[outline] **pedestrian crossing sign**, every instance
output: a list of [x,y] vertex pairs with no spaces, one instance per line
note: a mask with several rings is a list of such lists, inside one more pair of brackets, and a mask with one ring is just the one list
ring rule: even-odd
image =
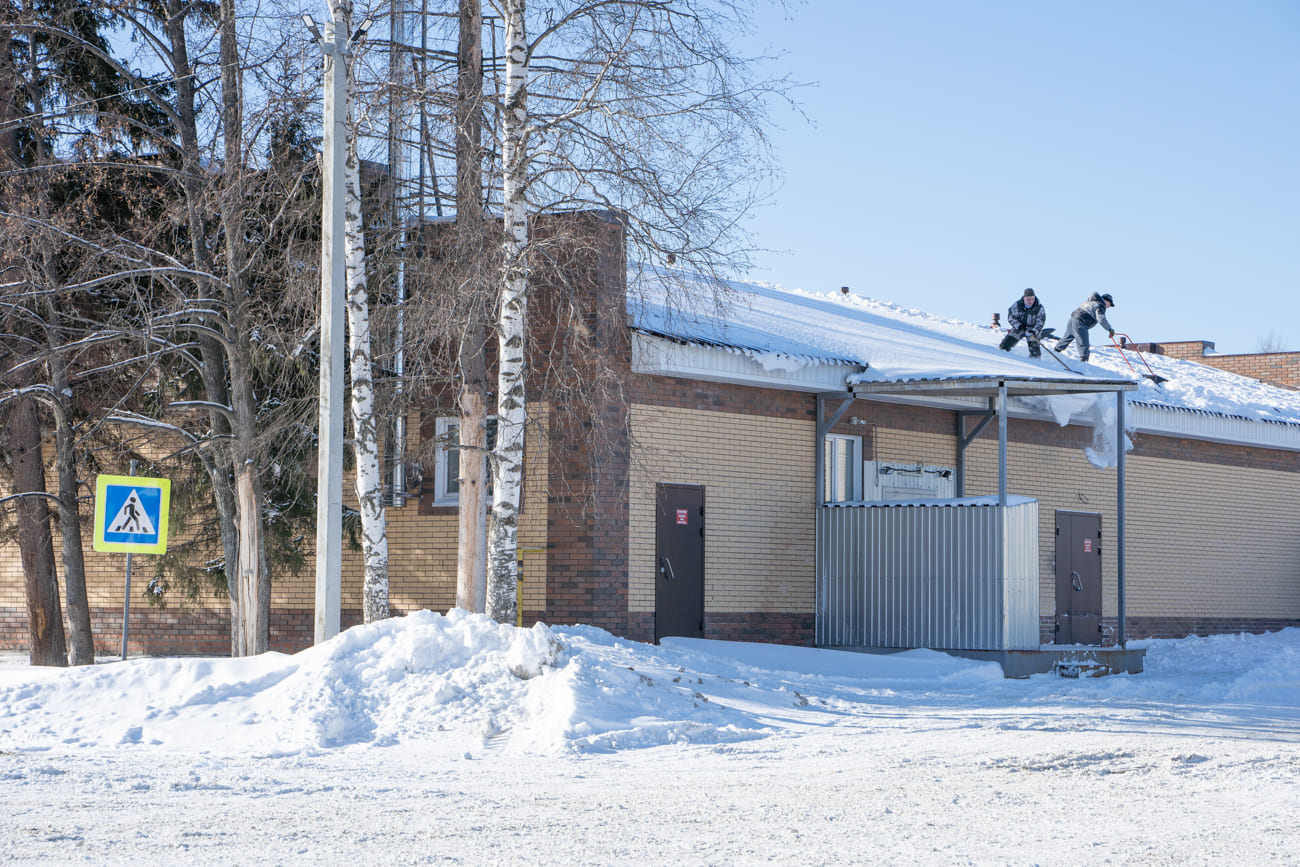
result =
[[93,547],[95,551],[159,554],[165,553],[170,493],[170,479],[124,476],[98,475],[95,508],[95,533]]

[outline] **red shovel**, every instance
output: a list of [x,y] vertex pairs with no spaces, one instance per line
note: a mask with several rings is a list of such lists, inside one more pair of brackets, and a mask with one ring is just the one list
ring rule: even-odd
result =
[[[1138,373],[1124,352],[1124,346],[1133,343],[1130,337],[1126,334],[1115,332],[1111,334],[1112,342],[1120,355],[1136,376]],[[1154,373],[1143,356],[1137,349],[1129,348],[1136,355],[1146,368],[1148,372],[1142,376],[1151,380],[1158,386],[1169,380]],[[1115,342],[1115,334],[1119,334],[1122,342]]]

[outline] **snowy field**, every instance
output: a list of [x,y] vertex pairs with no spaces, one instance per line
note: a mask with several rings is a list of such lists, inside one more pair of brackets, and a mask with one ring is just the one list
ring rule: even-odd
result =
[[756,864],[918,863],[923,864],[1300,864],[1300,631],[1149,642],[1145,674],[1073,680],[1048,675],[1005,681],[996,667],[921,650],[886,656],[710,641],[671,640],[661,647],[626,642],[593,628],[503,628],[477,616],[422,613],[348,631],[317,649],[248,659],[136,659],[73,670],[34,669],[12,655],[0,667],[0,859],[19,863],[168,864]]

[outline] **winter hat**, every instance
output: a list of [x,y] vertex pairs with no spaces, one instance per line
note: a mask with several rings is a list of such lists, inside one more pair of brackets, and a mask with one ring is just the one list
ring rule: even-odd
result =
[[1109,306],[1114,307],[1115,303],[1113,297],[1109,294],[1103,294],[1102,298]]
[[1031,288],[1026,288],[1023,293],[1023,297],[1035,297],[1035,291]]

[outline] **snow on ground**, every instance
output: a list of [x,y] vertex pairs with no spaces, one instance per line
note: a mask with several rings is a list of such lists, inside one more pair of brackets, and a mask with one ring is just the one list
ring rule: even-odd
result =
[[749,864],[754,863],[1297,863],[1300,859],[1300,631],[1151,642],[1143,675],[1071,680],[1046,675],[1005,681],[996,666],[924,651],[877,655],[675,638],[658,647],[620,640],[592,627],[504,627],[477,616],[423,612],[346,632],[297,655],[268,654],[250,659],[133,659],[68,670],[37,669],[9,658],[0,679],[0,859],[22,863],[345,863]]

